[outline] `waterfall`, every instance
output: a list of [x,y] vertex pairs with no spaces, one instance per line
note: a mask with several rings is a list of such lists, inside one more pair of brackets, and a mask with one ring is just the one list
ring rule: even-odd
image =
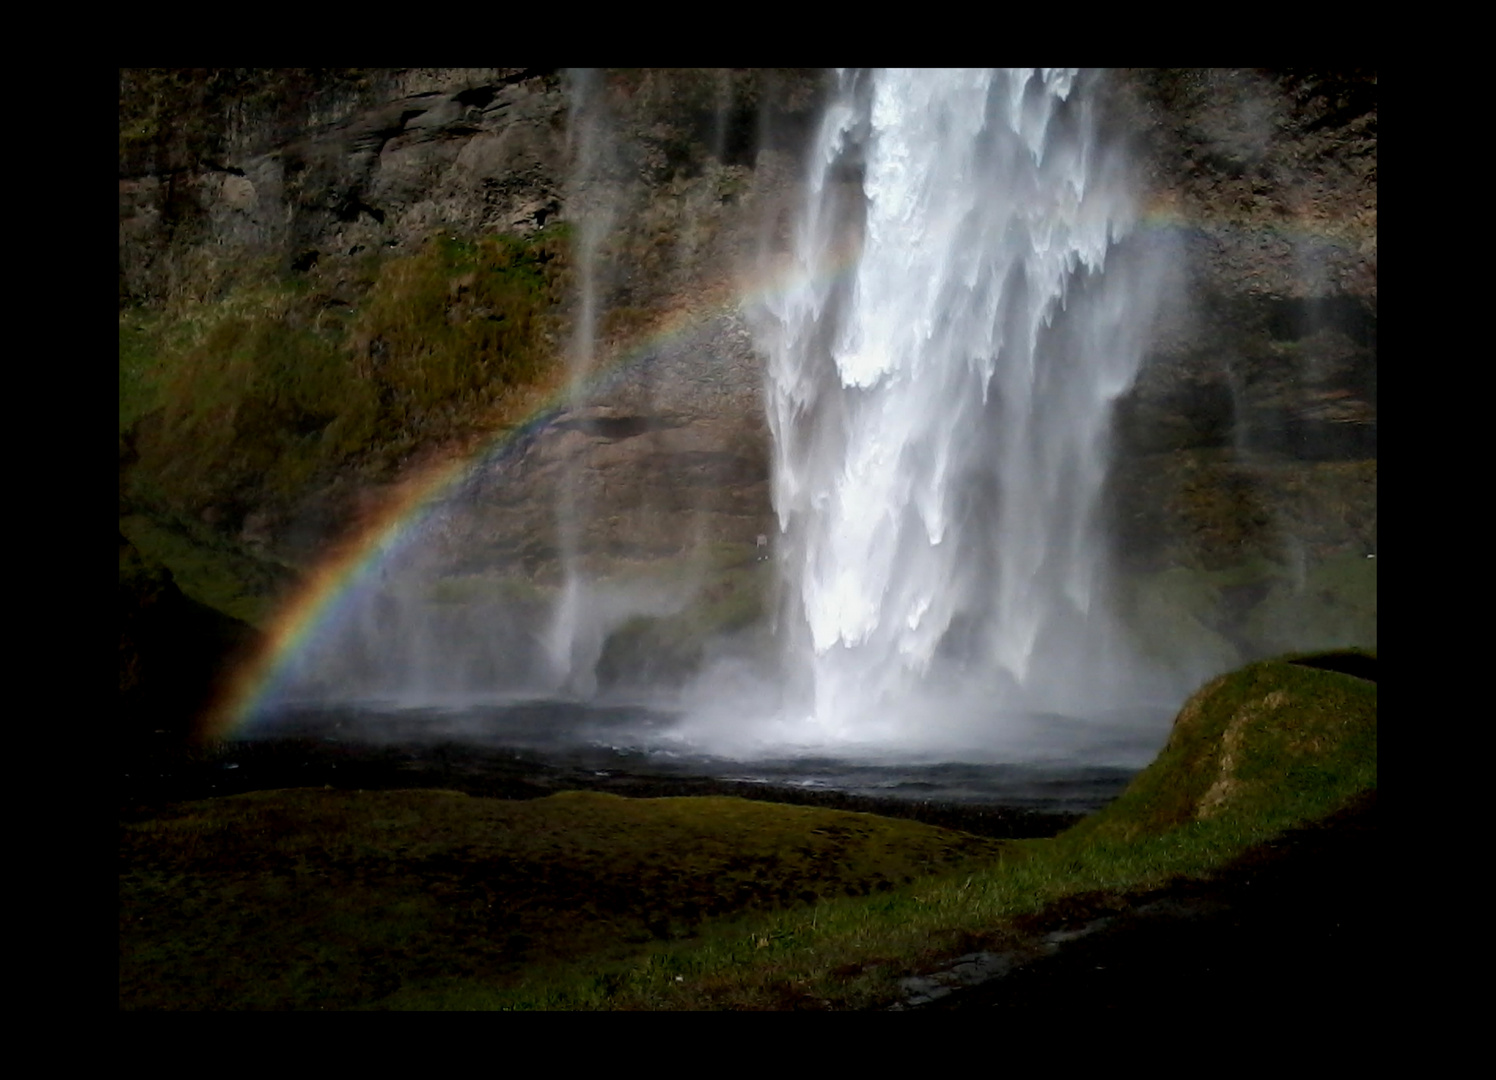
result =
[[[568,370],[566,404],[574,410],[582,399],[587,379],[596,362],[599,297],[599,247],[614,224],[615,200],[605,193],[609,140],[601,80],[597,71],[581,70],[570,73],[572,84],[568,122],[568,152],[571,162],[572,201],[579,206],[574,255],[577,271],[577,308],[566,357]],[[551,680],[558,689],[590,695],[595,686],[592,670],[597,645],[585,656],[587,640],[598,636],[589,625],[590,591],[578,558],[580,523],[590,509],[581,495],[573,463],[563,472],[556,494],[556,528],[561,585],[542,642]]]
[[1151,315],[1146,259],[1125,250],[1135,211],[1124,154],[1104,133],[1093,97],[1097,79],[1066,70],[841,72],[810,152],[804,197],[786,265],[776,269],[793,284],[769,295],[755,326],[768,362],[767,401],[774,444],[773,498],[782,535],[777,549],[784,599],[777,629],[789,667],[787,712],[811,741],[908,736],[908,726],[950,721],[957,687],[970,709],[989,717],[1003,710],[1081,714],[1112,701],[1128,665],[1110,619],[1105,536],[1098,510],[1107,473],[1111,408],[1137,372]]
[[[1137,703],[1137,669],[1113,611],[1103,513],[1113,404],[1135,379],[1152,319],[1155,259],[1132,231],[1136,210],[1125,149],[1105,123],[1095,74],[1043,70],[840,73],[809,146],[802,197],[789,240],[769,255],[772,287],[745,310],[766,363],[765,399],[772,442],[772,500],[781,534],[770,548],[778,573],[772,630],[721,634],[688,684],[625,687],[676,718],[668,736],[691,751],[742,757],[819,748],[854,757],[862,746],[969,762],[1099,745],[1074,722]],[[284,699],[462,706],[536,695],[599,702],[598,663],[619,628],[723,602],[703,588],[706,560],[680,557],[665,573],[608,576],[608,545],[627,533],[598,528],[611,508],[597,435],[600,320],[619,291],[620,239],[650,202],[601,77],[574,72],[567,141],[576,290],[565,407],[541,432],[473,470],[341,604],[282,679]],[[682,415],[703,416],[720,401],[720,342],[686,337],[657,347],[629,387],[629,419],[648,435],[664,381],[702,377]],[[635,445],[631,468],[653,468],[673,451],[708,456],[712,426]],[[519,560],[514,537],[544,553],[526,582],[485,548],[512,499],[516,518],[503,559]],[[716,87],[711,138],[719,158],[727,141],[727,92]],[[667,519],[683,547],[704,547],[705,528],[680,516]],[[737,590],[759,589],[757,574],[735,566]],[[724,537],[746,546],[764,526],[754,517],[751,533]],[[661,512],[681,515],[681,493],[671,492]],[[780,215],[765,211],[766,235],[779,236]],[[686,619],[660,635],[696,633]],[[628,510],[650,512],[647,494]]]

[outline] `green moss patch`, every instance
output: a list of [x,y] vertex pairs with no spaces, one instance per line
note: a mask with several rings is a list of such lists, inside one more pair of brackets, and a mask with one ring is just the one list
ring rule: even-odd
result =
[[1251,822],[1261,829],[1279,829],[1327,815],[1376,782],[1376,685],[1350,676],[1280,661],[1266,661],[1215,679],[1191,698],[1176,718],[1170,739],[1153,764],[1111,805],[1067,833],[1068,840],[1126,840],[1188,828],[1215,819]]
[[1208,572],[1178,567],[1155,574],[1136,576],[1129,584],[1127,599],[1134,644],[1146,655],[1166,664],[1187,660],[1215,670],[1234,667],[1242,661],[1237,644],[1221,632],[1222,599],[1221,588]]
[[120,518],[119,530],[132,544],[153,561],[168,568],[182,592],[196,602],[254,627],[268,617],[282,591],[295,579],[292,569],[250,555],[225,539],[214,537],[207,529],[197,529],[194,534],[180,528],[171,528],[143,515],[135,514]]
[[[267,264],[246,265],[225,276],[226,284],[212,296],[183,296],[153,308],[128,308],[119,318],[121,510],[179,533],[209,532],[224,542],[197,546],[228,549],[252,513],[264,521],[305,514],[308,500],[335,480],[386,481],[418,447],[487,430],[505,401],[546,377],[552,365],[558,306],[565,295],[566,233],[555,226],[525,239],[499,234],[468,241],[437,235],[410,256],[370,256],[352,273],[348,267],[288,275]],[[131,535],[169,566],[189,591],[205,575],[231,579],[244,567],[220,559],[211,572],[180,558],[184,549]],[[205,602],[217,605],[227,586],[198,589]],[[223,609],[244,617],[243,604]],[[260,591],[247,580],[241,590]]]
[[353,302],[333,298],[314,275],[279,277],[270,267],[247,268],[221,297],[160,310],[123,312],[120,320],[121,426],[132,430],[140,459],[135,474],[140,498],[180,506],[200,506],[253,493],[261,497],[294,497],[326,470],[355,457],[403,452],[419,441],[460,430],[509,388],[533,383],[550,360],[554,308],[563,294],[564,233],[554,229],[524,240],[499,234],[468,243],[438,235],[412,255],[371,260],[364,282],[342,282]]

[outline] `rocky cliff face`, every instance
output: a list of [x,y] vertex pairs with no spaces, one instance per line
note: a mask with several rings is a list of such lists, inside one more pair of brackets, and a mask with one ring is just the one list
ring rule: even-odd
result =
[[[648,561],[705,541],[747,545],[771,530],[760,372],[736,307],[745,268],[788,224],[803,141],[814,124],[825,83],[819,72],[620,72],[578,77],[534,68],[394,71],[121,71],[120,309],[210,306],[229,292],[244,266],[265,264],[315,298],[296,310],[310,323],[367,306],[378,266],[434,242],[567,231],[572,274],[547,344],[555,363],[536,385],[584,385],[547,423],[485,466],[467,488],[470,510],[450,537],[454,574],[522,564],[532,576],[555,573],[557,487],[584,512],[577,546],[600,559]],[[1143,232],[1172,247],[1174,272],[1152,356],[1119,413],[1120,454],[1114,493],[1124,564],[1136,578],[1142,620],[1219,635],[1221,648],[1259,651],[1280,643],[1313,568],[1375,553],[1376,81],[1374,72],[1114,71],[1111,120],[1134,134],[1148,199]],[[345,464],[309,474],[289,497],[237,496],[233,511],[191,524],[195,545],[293,565],[347,525],[378,478]],[[166,514],[121,461],[130,514],[183,531],[181,505]],[[495,317],[469,303],[456,269],[443,304],[449,324]],[[360,372],[378,367],[382,340],[355,332],[339,343]],[[1365,624],[1364,582],[1336,593]],[[122,433],[122,455],[130,450],[148,416]]]
[[[548,338],[556,376],[586,383],[589,371],[633,354],[616,375],[533,440],[519,485],[525,510],[507,515],[505,550],[545,551],[540,521],[554,516],[544,488],[563,459],[599,520],[655,521],[651,511],[693,490],[692,510],[740,517],[749,539],[764,525],[766,456],[758,379],[729,301],[739,276],[787,191],[799,142],[814,119],[820,76],[814,73],[721,72],[625,73],[569,89],[557,73],[522,70],[351,73],[291,77],[281,98],[274,77],[245,73],[259,93],[224,91],[192,113],[195,129],[177,122],[178,99],[127,106],[147,76],[123,73],[120,202],[121,303],[210,302],[231,285],[240,266],[269,262],[312,283],[322,307],[337,312],[366,303],[370,261],[419,251],[434,236],[531,235],[549,225],[569,226],[575,262],[585,247],[588,281],[573,283],[559,331]],[[222,523],[240,532],[230,539],[297,561],[291,546],[312,549],[354,515],[360,500],[335,476],[320,476],[292,507],[240,506]],[[461,279],[453,281],[447,321],[484,317],[463,309]],[[584,283],[595,342],[575,339]],[[689,339],[640,350],[665,325]],[[377,365],[383,341],[353,341]],[[134,131],[122,117],[131,111],[150,115]]]
[[1140,622],[1212,643],[1224,663],[1248,655],[1326,644],[1376,645],[1377,224],[1375,72],[1354,71],[1149,70],[1119,73],[1128,121],[1138,133],[1154,220],[1167,226],[1178,259],[1150,359],[1120,407],[1115,507],[1123,563],[1134,575]]
[[733,247],[711,247],[725,227],[741,243],[755,215],[740,212],[748,196],[785,179],[789,161],[815,116],[820,76],[801,72],[624,72],[577,88],[553,70],[454,69],[365,72],[122,73],[120,212],[121,298],[154,301],[184,289],[206,294],[244,260],[269,255],[298,272],[372,252],[410,250],[438,231],[531,233],[551,221],[577,221],[606,199],[619,220],[609,254],[633,256],[613,286],[609,307],[681,292],[732,270]]

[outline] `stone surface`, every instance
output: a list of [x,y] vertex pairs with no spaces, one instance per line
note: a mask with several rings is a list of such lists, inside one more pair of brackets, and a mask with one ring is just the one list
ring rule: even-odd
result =
[[554,577],[563,515],[574,525],[576,552],[586,563],[637,562],[680,555],[705,543],[754,544],[758,535],[776,529],[768,496],[767,435],[761,402],[761,380],[751,341],[740,319],[731,310],[714,313],[598,376],[589,390],[522,442],[502,448],[469,482],[443,543],[449,560],[469,572],[505,568],[520,561],[531,574]]

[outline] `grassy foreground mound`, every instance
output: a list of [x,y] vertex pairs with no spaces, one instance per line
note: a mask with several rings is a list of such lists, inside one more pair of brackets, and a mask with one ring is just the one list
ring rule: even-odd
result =
[[1337,671],[1269,660],[1213,680],[1184,705],[1165,749],[1114,804],[1054,839],[1000,842],[874,816],[720,799],[624,800],[579,792],[518,804],[431,792],[384,793],[270,792],[194,804],[122,829],[121,1002],[124,1007],[707,1008],[876,1007],[898,999],[898,978],[977,948],[1022,949],[1023,925],[1083,897],[1091,907],[1119,904],[1181,878],[1204,876],[1285,831],[1336,812],[1376,787],[1376,684]]
[[124,824],[121,831],[120,994],[126,1008],[347,1008],[374,1003],[396,992],[457,979],[504,987],[522,967],[631,954],[643,944],[693,934],[707,918],[893,889],[912,880],[995,860],[1000,842],[908,821],[722,797],[633,800],[599,793],[569,792],[531,801],[484,799],[443,791],[354,792],[313,789],[261,792],[183,805],[150,821]]

